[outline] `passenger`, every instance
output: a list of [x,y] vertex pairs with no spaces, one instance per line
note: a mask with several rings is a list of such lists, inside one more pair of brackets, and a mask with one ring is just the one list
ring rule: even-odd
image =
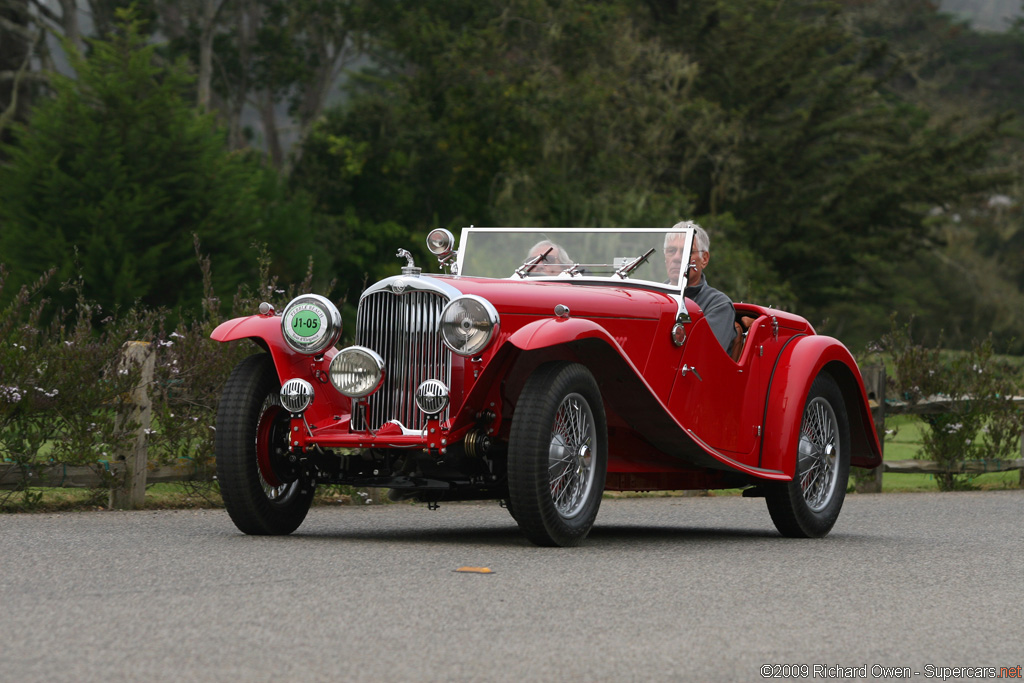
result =
[[573,264],[572,260],[561,246],[549,240],[542,240],[530,248],[526,261],[530,261],[539,255],[547,253],[540,263],[529,271],[529,275],[533,276],[544,275],[557,275]]
[[[673,226],[673,230],[694,228],[693,246],[687,260],[688,264],[684,296],[691,299],[700,307],[712,330],[724,349],[728,352],[736,333],[735,326],[735,311],[732,300],[725,294],[708,285],[704,272],[710,260],[710,240],[705,230],[692,221],[684,221]],[[678,283],[683,266],[684,233],[668,233],[665,238],[664,249],[665,262],[670,285]]]

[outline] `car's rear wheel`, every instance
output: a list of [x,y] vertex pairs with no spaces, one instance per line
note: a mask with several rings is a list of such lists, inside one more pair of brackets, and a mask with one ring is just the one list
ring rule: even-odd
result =
[[796,457],[794,478],[789,482],[772,484],[766,487],[766,502],[774,524],[784,536],[796,538],[824,537],[835,524],[844,500],[849,473],[850,430],[844,402],[838,385],[830,375],[822,373],[813,382],[805,402]]
[[523,533],[534,543],[544,546],[576,546],[586,537],[593,525],[601,502],[607,470],[607,429],[605,412],[599,388],[591,373],[581,364],[558,362],[543,365],[532,374],[524,386],[513,416],[509,446],[509,489],[510,507]]
[[314,484],[303,480],[288,458],[288,433],[291,415],[281,407],[279,396],[280,384],[270,355],[261,353],[247,358],[238,364],[225,385],[218,409],[215,440],[215,453],[218,477],[225,506],[233,522],[244,533],[258,535],[277,535],[291,533],[302,523],[310,507],[314,492]]

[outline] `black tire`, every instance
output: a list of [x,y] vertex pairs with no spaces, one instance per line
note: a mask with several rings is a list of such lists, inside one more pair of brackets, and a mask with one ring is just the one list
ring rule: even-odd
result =
[[795,475],[791,482],[769,484],[766,488],[766,502],[773,522],[783,536],[794,538],[815,538],[827,535],[837,520],[845,497],[850,468],[850,429],[842,394],[836,382],[829,374],[821,373],[813,381],[805,402],[796,457]]
[[292,533],[303,521],[311,504],[315,487],[313,483],[303,481],[291,467],[286,457],[290,416],[279,404],[280,382],[269,354],[261,353],[244,359],[236,366],[224,387],[218,409],[215,439],[215,452],[218,480],[226,509],[237,528],[246,534],[259,535],[280,535]]
[[606,416],[599,388],[591,373],[583,366],[575,363],[558,362],[542,365],[527,380],[515,409],[511,427],[508,462],[510,510],[522,531],[531,542],[543,546],[575,546],[581,543],[592,527],[600,505],[605,483],[608,453]]

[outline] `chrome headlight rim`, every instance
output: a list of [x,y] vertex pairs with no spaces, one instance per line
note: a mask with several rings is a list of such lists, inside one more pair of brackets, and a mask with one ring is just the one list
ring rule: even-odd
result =
[[341,312],[328,298],[314,294],[305,294],[292,299],[284,309],[281,322],[283,338],[289,347],[299,353],[311,355],[318,355],[335,345],[340,338],[342,330]]
[[[331,361],[329,368],[329,378],[332,385],[338,392],[352,399],[361,399],[371,395],[380,389],[385,379],[385,364],[381,356],[371,349],[360,346],[350,346],[338,352]],[[348,374],[356,373],[361,369],[368,373],[364,381],[353,381],[343,382],[341,378]],[[355,362],[360,365],[355,368],[343,368],[344,364]]]
[[[487,348],[497,336],[500,328],[500,317],[495,307],[486,299],[478,295],[467,294],[458,297],[449,302],[442,311],[438,325],[438,332],[444,344],[454,353],[467,357],[477,355]],[[452,320],[459,308],[470,315],[457,321]],[[470,336],[476,334],[476,338],[471,341]],[[455,332],[450,340],[449,332]],[[454,335],[462,335],[461,339]],[[454,321],[455,325],[448,325]]]

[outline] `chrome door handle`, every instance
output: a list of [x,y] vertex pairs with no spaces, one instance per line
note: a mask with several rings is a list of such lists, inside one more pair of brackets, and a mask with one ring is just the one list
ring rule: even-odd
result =
[[695,367],[688,366],[687,364],[684,364],[681,369],[681,373],[684,377],[689,373],[687,372],[692,372],[699,379],[697,380],[703,381],[701,376]]

